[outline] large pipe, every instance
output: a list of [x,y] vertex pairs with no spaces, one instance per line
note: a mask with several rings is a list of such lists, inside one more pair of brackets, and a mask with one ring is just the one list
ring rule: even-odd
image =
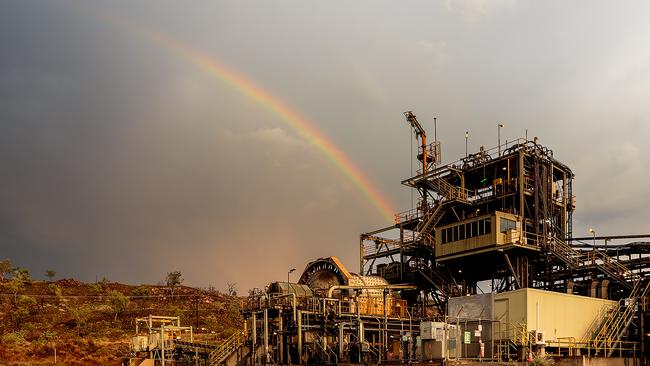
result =
[[298,310],[299,314],[298,315],[297,327],[298,345],[298,349],[299,365],[303,365],[302,352],[302,311]]
[[278,359],[277,361],[281,364],[283,364],[284,352],[283,354],[284,349],[283,338],[284,331],[283,324],[282,309],[278,310],[278,323],[279,332],[277,335],[276,340],[278,343]]
[[268,329],[268,309],[264,309],[264,314],[263,312],[264,320],[264,329],[263,327],[264,335],[264,353],[263,364],[265,365],[269,362],[268,357],[269,352],[268,337],[269,336]]
[[380,289],[384,290],[388,289],[392,290],[411,289],[417,289],[417,287],[412,285],[374,285],[370,286],[358,285],[334,285],[329,288],[328,293],[328,298],[332,298],[334,290],[352,289],[371,290],[380,290]]
[[255,365],[256,359],[256,339],[257,335],[256,322],[256,313],[252,311],[252,328],[251,326],[252,332],[252,356],[253,362]]

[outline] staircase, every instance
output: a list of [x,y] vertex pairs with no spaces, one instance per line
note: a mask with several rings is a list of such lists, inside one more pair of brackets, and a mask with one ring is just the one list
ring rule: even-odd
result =
[[640,278],[638,278],[628,298],[624,300],[628,303],[627,304],[619,305],[611,311],[608,317],[600,328],[593,340],[593,347],[596,352],[603,351],[608,357],[612,355],[617,344],[620,344],[623,334],[633,319],[636,312],[636,308],[639,300],[647,295],[650,284]]
[[593,266],[609,277],[631,290],[625,305],[620,305],[610,311],[609,315],[595,334],[594,339],[590,342],[596,353],[601,351],[609,356],[613,353],[615,346],[621,342],[621,337],[635,316],[638,300],[647,295],[650,285],[644,278],[629,269],[618,261],[599,251],[578,251],[560,239],[554,238],[548,243],[547,248],[559,259],[565,263],[569,268],[576,269]]
[[624,286],[631,290],[633,289],[632,283],[638,282],[641,278],[638,274],[634,273],[619,262],[606,254],[599,251],[590,251],[588,252],[576,250],[565,242],[557,238],[553,238],[548,244],[547,247],[556,257],[562,261],[569,267],[573,269],[577,269],[592,266],[594,266],[607,276],[617,281]]
[[322,344],[323,340],[322,336],[316,333],[312,333],[314,334],[314,340],[313,344],[315,345],[315,351],[318,353],[321,363],[326,365],[333,364],[338,364],[338,357],[335,351],[330,348],[324,348]]
[[210,352],[208,360],[210,366],[214,366],[218,365],[222,363],[231,355],[239,349],[244,343],[245,338],[241,332],[237,332],[231,336],[223,343],[214,350]]
[[509,339],[503,339],[498,342],[497,346],[497,350],[496,359],[503,361],[512,361],[517,355],[517,346],[515,342]]
[[450,201],[455,200],[462,202],[468,203],[468,190],[453,185],[442,178],[436,178],[428,181],[431,189],[438,193],[445,198]]
[[424,265],[416,267],[418,273],[428,281],[432,285],[442,294],[447,297],[456,297],[464,295],[451,275],[446,276],[439,271],[435,270],[428,266]]
[[497,344],[497,358],[503,361],[507,361],[516,360],[518,356],[518,349],[525,348],[532,349],[531,339],[527,329],[527,325],[524,323],[500,323],[506,326],[505,332],[500,334],[500,338]]
[[432,211],[428,211],[425,215],[423,220],[417,226],[415,231],[418,233],[417,239],[418,239],[426,243],[432,243],[433,241],[430,234],[429,234],[438,222],[446,212],[442,209],[444,205],[444,202],[439,202]]

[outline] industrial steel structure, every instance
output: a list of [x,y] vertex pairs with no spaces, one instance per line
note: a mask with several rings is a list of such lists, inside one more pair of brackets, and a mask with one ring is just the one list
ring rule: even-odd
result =
[[648,317],[648,235],[602,236],[575,237],[571,219],[576,208],[572,170],[535,138],[500,142],[496,147],[467,154],[456,162],[441,164],[441,141],[427,142],[426,131],[412,112],[405,112],[406,122],[413,129],[418,145],[419,170],[401,183],[419,193],[417,206],[395,216],[395,224],[360,235],[358,273],[351,273],[336,257],[320,258],[306,265],[298,283],[276,282],[250,296],[243,311],[245,321],[243,333],[232,336],[210,359],[209,364],[387,364],[458,360],[489,361],[523,360],[546,356],[647,359],[646,324]]

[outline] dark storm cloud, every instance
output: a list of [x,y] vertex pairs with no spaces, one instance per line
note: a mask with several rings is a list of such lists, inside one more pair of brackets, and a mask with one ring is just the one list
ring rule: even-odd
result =
[[649,131],[650,51],[645,45],[649,27],[640,4],[611,8],[607,3],[559,4],[479,0],[430,3],[325,2],[307,5],[301,1],[281,3],[201,2],[181,5],[171,2],[9,2],[0,14],[0,227],[1,257],[8,257],[39,274],[51,266],[62,275],[91,280],[97,275],[128,282],[156,282],[169,270],[180,269],[192,284],[224,286],[226,282],[239,281],[240,287],[261,286],[316,256],[337,255],[356,271],[359,233],[385,223],[353,185],[297,133],[264,108],[175,54],[102,19],[101,14],[110,14],[168,34],[212,55],[251,78],[310,118],[350,156],[400,210],[410,207],[410,192],[398,184],[410,173],[410,132],[400,113],[411,108],[431,131],[433,115],[439,118],[438,136],[443,140],[443,159],[449,162],[464,153],[464,131],[470,130],[470,149],[496,144],[496,124],[504,121],[503,139],[538,135],[577,175],[578,210],[574,230],[585,231],[591,226],[606,234],[647,232],[649,164],[643,152]]

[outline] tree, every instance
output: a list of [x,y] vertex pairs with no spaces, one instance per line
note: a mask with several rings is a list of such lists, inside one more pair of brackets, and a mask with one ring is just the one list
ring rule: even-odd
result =
[[5,286],[9,292],[13,293],[14,295],[14,303],[17,303],[18,292],[22,291],[24,289],[24,285],[23,281],[17,278],[12,278]]
[[53,281],[52,280],[56,275],[56,271],[51,269],[49,269],[45,271],[46,276],[48,277],[49,281]]
[[31,276],[29,270],[25,268],[15,268],[12,272],[12,278],[23,282],[31,282]]
[[115,320],[117,320],[118,315],[128,309],[129,301],[127,297],[123,294],[121,292],[113,290],[109,292],[108,297],[109,302],[112,309],[115,314]]
[[20,327],[21,324],[28,320],[28,319],[32,314],[38,302],[33,297],[22,295],[16,300],[16,306],[14,310],[10,315],[12,319],[15,323],[16,327]]
[[4,281],[6,275],[12,272],[13,267],[11,262],[9,259],[5,259],[1,261],[0,262],[0,280]]
[[83,305],[79,306],[75,306],[68,308],[71,314],[75,320],[77,329],[77,335],[81,335],[81,331],[83,327],[85,327],[88,321],[93,310],[89,305]]
[[172,298],[173,296],[175,287],[181,284],[183,281],[182,275],[180,271],[174,271],[172,272],[168,272],[166,278],[166,282],[167,286],[171,287]]
[[227,282],[227,292],[229,296],[237,296],[237,284],[233,282],[229,282],[228,284]]
[[63,301],[62,290],[60,287],[55,284],[52,283],[48,285],[48,293],[55,296],[57,300],[57,301],[61,302]]

